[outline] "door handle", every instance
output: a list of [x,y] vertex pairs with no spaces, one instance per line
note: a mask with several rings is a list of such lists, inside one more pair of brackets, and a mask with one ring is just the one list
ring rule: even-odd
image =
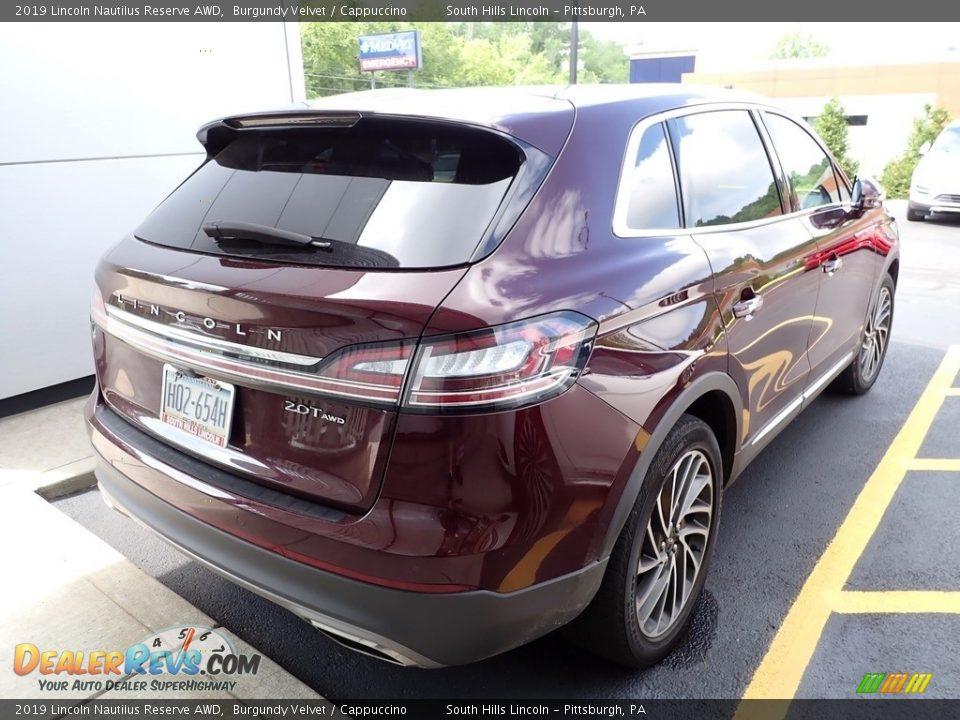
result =
[[831,276],[843,266],[843,262],[841,257],[834,255],[824,261],[821,266],[824,273]]
[[741,300],[733,306],[733,313],[735,317],[744,319],[748,321],[752,319],[753,315],[762,307],[763,303],[762,297],[754,295],[754,296],[747,298]]

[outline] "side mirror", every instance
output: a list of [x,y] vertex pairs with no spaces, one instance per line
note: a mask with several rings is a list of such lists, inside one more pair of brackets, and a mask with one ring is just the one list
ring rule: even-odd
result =
[[884,198],[884,191],[878,182],[872,178],[865,176],[855,178],[851,195],[851,216],[856,216],[858,217],[868,210],[878,208],[882,206]]
[[925,142],[918,148],[918,152],[920,156],[924,156],[930,151],[931,147],[931,142]]

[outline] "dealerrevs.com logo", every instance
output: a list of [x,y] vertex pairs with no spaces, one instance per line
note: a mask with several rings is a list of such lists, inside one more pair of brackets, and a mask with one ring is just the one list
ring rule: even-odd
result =
[[125,649],[62,650],[41,648],[30,642],[15,645],[13,669],[16,674],[26,676],[37,673],[40,691],[103,691],[140,692],[148,690],[169,692],[176,691],[232,691],[237,685],[236,677],[257,674],[262,655],[237,653],[224,635],[213,629],[195,626],[179,626],[160,631]]

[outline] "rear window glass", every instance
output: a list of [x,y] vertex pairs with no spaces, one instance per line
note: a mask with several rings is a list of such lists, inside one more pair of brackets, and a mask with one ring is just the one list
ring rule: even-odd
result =
[[[351,267],[418,268],[447,266],[467,263],[484,237],[524,159],[518,147],[491,132],[451,124],[363,118],[353,128],[293,129],[262,129],[243,132],[195,172],[160,205],[134,233],[148,242],[202,252],[299,263]],[[204,228],[214,226],[271,228],[321,240],[325,247],[301,247],[242,236],[212,238]]]

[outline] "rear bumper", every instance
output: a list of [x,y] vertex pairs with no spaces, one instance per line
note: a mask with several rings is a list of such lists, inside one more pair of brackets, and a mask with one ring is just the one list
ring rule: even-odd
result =
[[509,650],[545,634],[573,619],[590,602],[602,579],[605,561],[593,563],[579,571],[508,594],[482,590],[453,593],[409,592],[366,583],[300,563],[243,540],[195,518],[154,495],[116,469],[124,464],[108,463],[101,455],[96,473],[105,500],[208,568],[288,609],[357,650],[401,664],[428,667],[465,664]]

